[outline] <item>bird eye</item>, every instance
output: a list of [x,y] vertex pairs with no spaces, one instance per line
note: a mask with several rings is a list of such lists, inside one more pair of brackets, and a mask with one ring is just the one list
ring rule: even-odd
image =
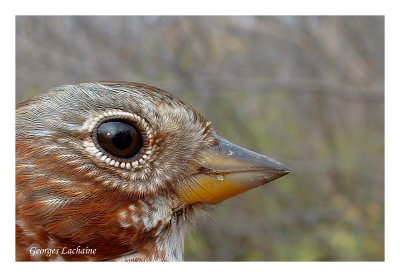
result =
[[98,127],[96,132],[97,140],[99,144],[104,150],[110,154],[119,158],[132,158],[141,150],[142,146],[142,138],[140,134],[136,128],[130,124],[125,122],[119,121],[110,121],[103,123]]

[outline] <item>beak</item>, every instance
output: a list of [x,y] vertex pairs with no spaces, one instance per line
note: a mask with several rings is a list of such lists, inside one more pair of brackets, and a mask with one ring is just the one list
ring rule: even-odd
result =
[[178,194],[185,204],[201,203],[217,203],[249,190],[268,183],[287,174],[291,171],[288,167],[270,158],[240,147],[219,136],[216,136],[218,142],[216,146],[206,150],[202,154],[202,160],[197,173],[191,176],[190,180],[186,185],[182,186],[178,189]]

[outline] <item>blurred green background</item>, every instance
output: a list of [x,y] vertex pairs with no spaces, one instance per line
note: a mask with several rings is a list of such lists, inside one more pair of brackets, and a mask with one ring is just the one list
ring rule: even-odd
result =
[[277,159],[292,168],[292,173],[269,184],[224,202],[210,212],[209,217],[200,219],[195,230],[186,238],[184,259],[202,261],[333,261],[384,260],[384,17],[95,17],[18,17],[16,19],[16,103],[59,85],[100,80],[123,80],[147,83],[169,91],[191,104],[209,119],[218,133],[234,143]]

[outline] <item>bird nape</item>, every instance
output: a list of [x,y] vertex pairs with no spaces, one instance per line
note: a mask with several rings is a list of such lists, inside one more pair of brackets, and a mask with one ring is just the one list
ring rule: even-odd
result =
[[163,90],[143,84],[123,82],[96,82],[62,86],[17,105],[16,116],[16,260],[61,260],[72,261],[89,260],[138,261],[178,261],[183,259],[184,236],[193,224],[195,214],[214,204],[271,181],[289,173],[289,169],[281,163],[233,144],[217,135],[207,120],[190,106]]

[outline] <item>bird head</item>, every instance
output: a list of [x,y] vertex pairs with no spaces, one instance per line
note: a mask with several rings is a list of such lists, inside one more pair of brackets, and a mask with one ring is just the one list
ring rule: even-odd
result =
[[[183,242],[186,231],[193,223],[193,214],[198,211],[248,190],[267,183],[288,173],[289,169],[284,165],[269,158],[237,146],[217,135],[210,122],[190,106],[165,91],[144,84],[121,82],[96,82],[55,88],[48,92],[18,105],[16,113],[16,239],[18,260],[53,259],[76,260],[181,260],[183,256]],[[40,254],[40,249],[58,249],[56,254]],[[69,249],[82,249],[84,253],[65,253]]]

